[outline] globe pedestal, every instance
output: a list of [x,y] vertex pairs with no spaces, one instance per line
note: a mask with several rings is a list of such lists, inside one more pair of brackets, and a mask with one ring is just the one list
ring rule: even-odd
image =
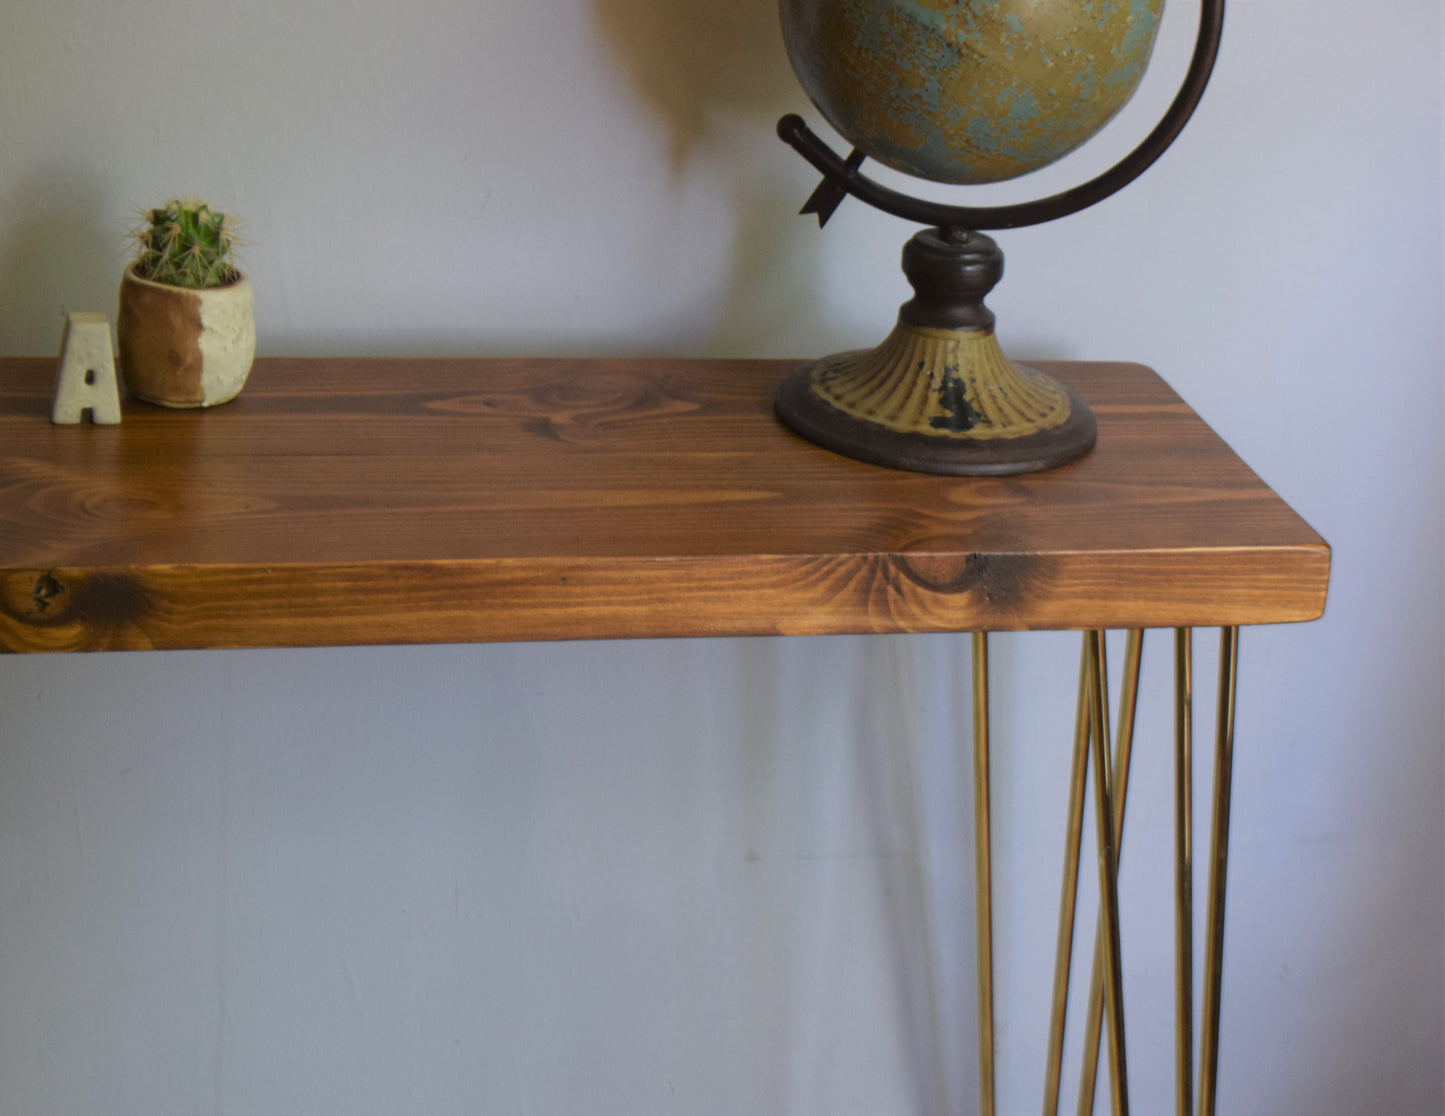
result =
[[783,381],[774,403],[779,416],[797,433],[833,451],[876,464],[915,471],[957,475],[1009,475],[1049,469],[1080,457],[1095,445],[1096,422],[1084,403],[1073,393],[1045,375],[1006,359],[994,335],[994,316],[982,301],[1003,275],[1003,255],[993,240],[983,234],[930,228],[916,234],[903,249],[903,269],[916,295],[901,307],[896,328],[876,349],[834,354],[806,366]]

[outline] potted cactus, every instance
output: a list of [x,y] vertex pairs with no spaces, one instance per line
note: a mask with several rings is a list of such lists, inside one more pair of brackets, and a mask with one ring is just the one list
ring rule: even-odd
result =
[[225,402],[241,391],[254,358],[255,340],[252,286],[234,263],[234,221],[202,202],[171,200],[145,214],[145,223],[132,233],[139,252],[122,277],[117,325],[121,373],[131,395],[168,407],[206,407]]

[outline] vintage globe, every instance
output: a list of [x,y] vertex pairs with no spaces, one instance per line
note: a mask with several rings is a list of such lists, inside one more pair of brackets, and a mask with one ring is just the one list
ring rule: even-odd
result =
[[805,91],[834,128],[864,154],[897,171],[939,182],[974,185],[1013,178],[1058,160],[1097,133],[1132,96],[1149,61],[1164,0],[780,0],[783,34],[790,61]]
[[870,178],[861,167],[867,157],[910,176],[963,186],[1013,179],[1057,160],[1096,134],[1135,93],[1152,54],[1164,0],[779,0],[785,46],[805,92],[855,150],[843,160],[794,113],[780,119],[777,133],[824,176],[800,211],[824,223],[847,196],[926,227],[906,243],[901,264],[915,295],[900,306],[895,328],[877,347],[824,355],[786,376],[774,397],[777,414],[799,435],[839,453],[893,468],[962,475],[1008,475],[1064,466],[1089,452],[1099,434],[1093,414],[1078,393],[1039,370],[1010,361],[1001,349],[985,298],[1003,275],[1003,252],[984,231],[1022,227],[1069,216],[1108,197],[1143,173],[1173,142],[1199,102],[1218,52],[1225,0],[1201,0],[1196,44],[1180,91],[1147,137],[1106,171],[1054,195],[983,208],[914,197]]

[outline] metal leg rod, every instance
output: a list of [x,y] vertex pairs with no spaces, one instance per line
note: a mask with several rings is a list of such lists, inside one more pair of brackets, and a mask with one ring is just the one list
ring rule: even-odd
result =
[[1093,671],[1091,694],[1091,732],[1094,756],[1096,820],[1100,887],[1100,904],[1105,926],[1105,1005],[1110,1026],[1109,1033],[1111,1095],[1115,1116],[1128,1116],[1126,1053],[1117,885],[1117,847],[1105,706],[1107,677],[1104,668],[1104,633],[1097,631],[1090,634]]
[[1089,668],[1088,637],[1086,633],[1081,651],[1079,685],[1074,732],[1074,745],[1070,779],[1055,972],[1042,1116],[1057,1116],[1060,1095],[1063,1052],[1077,897],[1079,868],[1088,767],[1089,719]]
[[1176,1116],[1192,1116],[1193,1076],[1193,955],[1192,778],[1192,630],[1178,627],[1175,631],[1175,817],[1176,961]]
[[[1142,656],[1143,631],[1133,630],[1128,633],[1114,762],[1112,771],[1114,800],[1112,813],[1115,838],[1115,871],[1121,857],[1128,784],[1131,762]],[[1096,927],[1084,1042],[1084,1067],[1082,1072],[1079,1111],[1083,1116],[1092,1113],[1102,1032],[1107,929],[1103,904]],[[1109,727],[1107,700],[1107,665],[1105,661],[1104,721],[1103,726],[1106,735]]]
[[987,633],[977,632],[973,634],[973,703],[977,938],[979,1003],[980,1116],[994,1116],[994,1036],[990,837],[988,663]]
[[[1086,1005],[1087,1010],[1083,1042],[1084,1046],[1078,1101],[1078,1116],[1092,1116],[1096,1092],[1100,1044],[1102,1040],[1102,966],[1099,962],[1098,953],[1104,936],[1096,931],[1094,962]],[[1099,663],[1104,681],[1102,697],[1104,739],[1108,739],[1110,721],[1108,701],[1108,669],[1105,643],[1101,640],[1098,647]],[[1084,632],[1085,653],[1089,663],[1087,676],[1089,689],[1085,699],[1089,702],[1091,724],[1094,690],[1093,657],[1094,649],[1092,632]],[[1104,917],[1103,905],[1101,900],[1097,926],[1102,926]]]
[[1206,925],[1206,944],[1198,1116],[1213,1116],[1215,1111],[1222,972],[1229,819],[1237,680],[1239,628],[1235,627],[1221,628],[1218,708],[1216,732],[1216,765],[1212,809],[1209,892]]

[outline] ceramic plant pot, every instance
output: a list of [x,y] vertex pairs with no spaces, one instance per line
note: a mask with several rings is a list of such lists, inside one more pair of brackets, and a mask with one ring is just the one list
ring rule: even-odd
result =
[[224,287],[197,290],[153,282],[136,275],[134,263],[124,273],[120,291],[117,330],[122,377],[131,395],[156,404],[177,408],[208,407],[228,401],[240,392],[250,371],[255,351],[254,301],[251,283],[244,275]]

